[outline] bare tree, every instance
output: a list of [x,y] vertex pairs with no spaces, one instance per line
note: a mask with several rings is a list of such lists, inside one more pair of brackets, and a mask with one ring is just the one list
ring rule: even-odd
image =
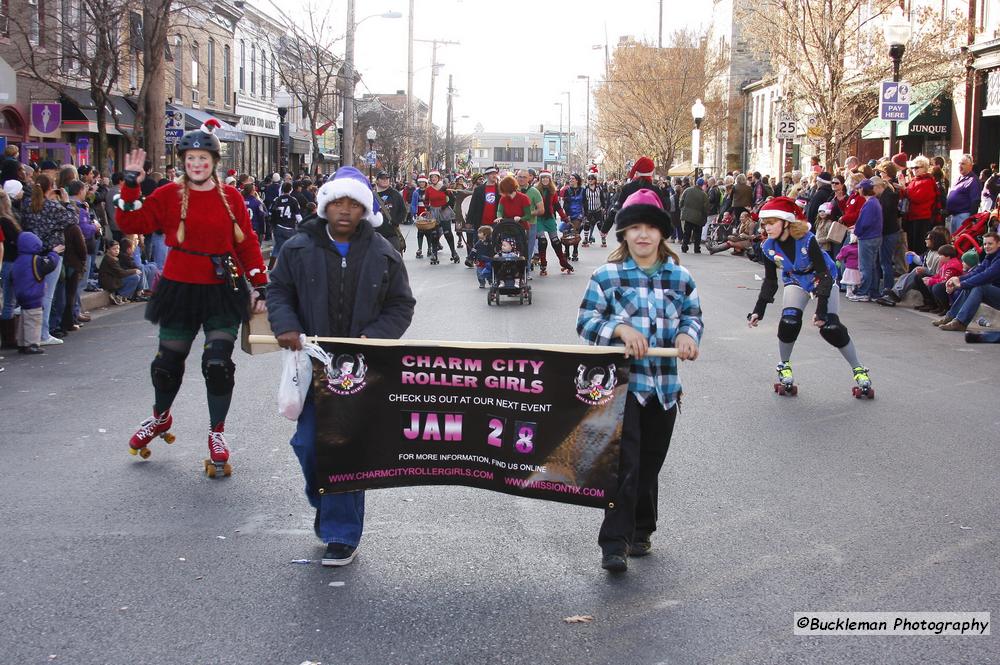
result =
[[[859,135],[862,129],[878,112],[878,82],[892,78],[892,68],[882,31],[882,23],[899,0],[759,0],[754,3],[736,7],[736,16],[751,47],[769,52],[772,66],[784,88],[786,109],[815,116],[824,138],[824,154],[829,167]],[[958,12],[947,15],[926,5],[913,10],[914,34],[903,62],[901,77],[912,85],[934,82],[945,84],[958,82],[964,71],[959,52],[967,20]]]
[[133,145],[136,139],[134,131],[128,131],[121,124],[111,99],[120,82],[127,56],[122,45],[121,35],[128,25],[129,11],[127,0],[91,0],[72,3],[67,0],[61,3],[50,3],[44,7],[42,17],[46,29],[38,36],[38,40],[46,39],[46,44],[37,43],[25,15],[11,20],[15,27],[11,35],[25,70],[34,79],[44,84],[60,95],[67,95],[67,90],[82,85],[87,88],[95,110],[98,137],[96,153],[99,164],[108,149],[108,121]]
[[[594,93],[597,112],[596,139],[604,158],[603,166],[606,173],[624,173],[627,161],[643,153],[652,156],[660,169],[667,171],[677,161],[683,148],[689,145],[692,126],[690,109],[695,100],[704,96],[706,81],[720,72],[725,63],[721,56],[709,57],[703,36],[689,30],[678,30],[670,36],[667,49],[634,42],[618,46],[609,65],[607,80],[600,82]],[[710,129],[710,120],[702,128]]]
[[339,87],[341,62],[333,53],[334,45],[345,37],[341,30],[333,25],[331,14],[332,4],[314,2],[307,5],[304,11],[305,21],[303,25],[291,23],[288,34],[271,39],[270,48],[279,62],[278,75],[283,86],[301,107],[309,128],[314,162],[320,153],[316,129],[328,121],[335,120],[340,110],[342,94]]

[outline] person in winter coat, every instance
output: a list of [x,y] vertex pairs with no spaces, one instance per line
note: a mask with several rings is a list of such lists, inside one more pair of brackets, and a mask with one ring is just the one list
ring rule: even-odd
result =
[[377,227],[376,231],[383,235],[395,249],[401,253],[405,252],[405,242],[399,229],[406,216],[406,207],[402,196],[397,190],[390,186],[389,174],[384,171],[379,171],[376,177],[376,183],[375,194],[380,202],[380,211],[383,217],[383,223]]
[[63,253],[63,258],[65,277],[64,281],[65,295],[63,303],[59,328],[67,332],[79,329],[79,325],[74,315],[77,295],[81,281],[85,279],[89,256],[87,242],[83,231],[79,223],[69,223],[64,228],[65,251]]
[[[268,319],[281,348],[300,350],[300,335],[398,339],[409,328],[415,305],[402,256],[372,227],[383,223],[366,177],[353,167],[342,167],[317,192],[317,218],[303,223],[299,233],[285,244],[282,258],[272,272],[268,297]],[[355,559],[363,530],[365,510],[363,491],[321,494],[316,482],[316,406],[310,391],[290,443],[299,460],[305,478],[307,499],[316,511],[314,526],[316,534],[326,545],[322,566],[345,566]]]
[[733,188],[731,209],[734,219],[739,219],[744,210],[752,210],[753,206],[753,190],[747,182],[747,177],[743,174],[739,174],[736,178]]
[[[575,173],[570,176],[570,183],[562,192],[563,207],[573,229],[573,233],[578,236],[582,234],[585,217],[586,201],[586,194],[581,177]],[[578,246],[573,246],[574,260],[578,260]]]
[[60,265],[59,254],[65,248],[60,244],[46,252],[43,241],[35,234],[29,231],[22,231],[17,237],[18,256],[10,273],[16,298],[21,308],[21,316],[16,332],[17,345],[20,353],[27,354],[39,354],[44,352],[40,349],[43,320],[44,278]]
[[994,232],[983,235],[983,246],[986,256],[979,264],[963,275],[952,277],[945,283],[948,294],[957,293],[957,297],[945,316],[934,323],[940,330],[953,331],[965,331],[983,302],[1000,310],[1000,235]]
[[701,186],[696,184],[687,187],[680,196],[680,218],[683,226],[682,253],[687,253],[689,245],[693,239],[694,253],[701,254],[701,232],[707,221],[708,198]]
[[855,302],[868,302],[880,296],[878,273],[879,250],[881,245],[882,225],[882,212],[880,204],[875,195],[874,182],[870,179],[863,179],[858,188],[865,201],[853,230],[858,239],[859,262],[862,280],[855,294],[847,297]]
[[[634,193],[642,189],[648,189],[655,192],[652,180],[655,170],[655,163],[649,156],[641,156],[634,163],[628,174],[630,181],[620,188],[609,210],[601,230],[605,235],[615,224],[615,217],[617,213],[623,206],[625,200]],[[664,211],[669,214],[670,210],[664,204]],[[667,237],[671,236],[672,230],[668,230]]]
[[816,179],[816,187],[806,209],[807,222],[815,227],[818,213],[820,206],[833,200],[834,196],[834,191],[832,187],[833,179],[830,173],[824,171],[819,174]]
[[[42,242],[44,253],[50,252],[55,246],[65,245],[64,227],[79,220],[77,207],[70,201],[66,190],[57,188],[53,179],[44,173],[35,177],[30,202],[27,208],[22,210],[22,228],[33,232]],[[62,266],[62,257],[58,256],[57,261],[58,265],[45,276],[45,286],[42,304],[43,310],[41,340],[41,346],[61,344],[64,333],[56,330],[54,335],[50,333],[51,313]]]
[[915,253],[922,253],[924,246],[924,238],[932,226],[938,195],[936,183],[929,170],[929,160],[920,154],[910,163],[915,176],[906,187],[904,194],[909,206],[902,228],[906,232],[908,249]]
[[975,175],[973,169],[973,159],[971,155],[964,154],[959,163],[960,176],[948,192],[945,207],[947,212],[950,217],[948,221],[949,231],[954,234],[964,221],[973,214],[978,213],[983,185]]

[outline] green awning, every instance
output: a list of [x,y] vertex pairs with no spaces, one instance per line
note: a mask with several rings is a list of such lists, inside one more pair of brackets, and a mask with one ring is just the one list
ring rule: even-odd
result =
[[[910,104],[908,120],[897,122],[897,136],[919,135],[931,138],[946,138],[950,136],[952,125],[952,100],[938,83],[930,86],[918,86],[914,92],[916,101]],[[875,117],[862,130],[861,139],[887,139],[889,136],[890,122]]]

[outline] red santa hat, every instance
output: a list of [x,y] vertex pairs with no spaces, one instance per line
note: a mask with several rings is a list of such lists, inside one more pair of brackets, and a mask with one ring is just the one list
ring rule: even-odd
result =
[[426,175],[422,174],[418,175],[418,176],[416,180],[418,183],[422,181],[424,182],[428,182],[428,179]]
[[221,123],[217,118],[210,117],[204,121],[200,128],[200,130],[206,133],[214,134],[215,130],[221,127]]
[[635,162],[629,172],[629,178],[633,179],[637,177],[652,177],[655,171],[655,165],[652,159],[646,156],[641,156]]
[[909,160],[907,154],[903,152],[895,154],[891,159],[892,163],[896,165],[898,169],[903,169],[907,168],[907,163]]
[[803,211],[795,201],[787,197],[774,197],[766,202],[761,208],[758,214],[759,220],[764,220],[770,218],[775,218],[783,220],[787,222],[800,221],[805,221],[805,217]]
[[539,178],[544,177],[552,178],[552,174],[551,171],[547,170],[543,170],[538,173]]
[[237,170],[232,168],[227,171],[227,176],[234,177],[238,174]]

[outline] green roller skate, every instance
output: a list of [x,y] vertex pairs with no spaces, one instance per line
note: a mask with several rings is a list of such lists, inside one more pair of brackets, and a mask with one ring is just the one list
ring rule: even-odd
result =
[[851,389],[854,397],[859,399],[863,397],[874,400],[875,392],[870,379],[867,368],[861,366],[853,368],[854,381],[858,384]]
[[792,369],[790,362],[786,362],[777,364],[778,382],[774,383],[774,390],[777,394],[785,396],[793,396],[797,395],[798,386],[794,384]]

